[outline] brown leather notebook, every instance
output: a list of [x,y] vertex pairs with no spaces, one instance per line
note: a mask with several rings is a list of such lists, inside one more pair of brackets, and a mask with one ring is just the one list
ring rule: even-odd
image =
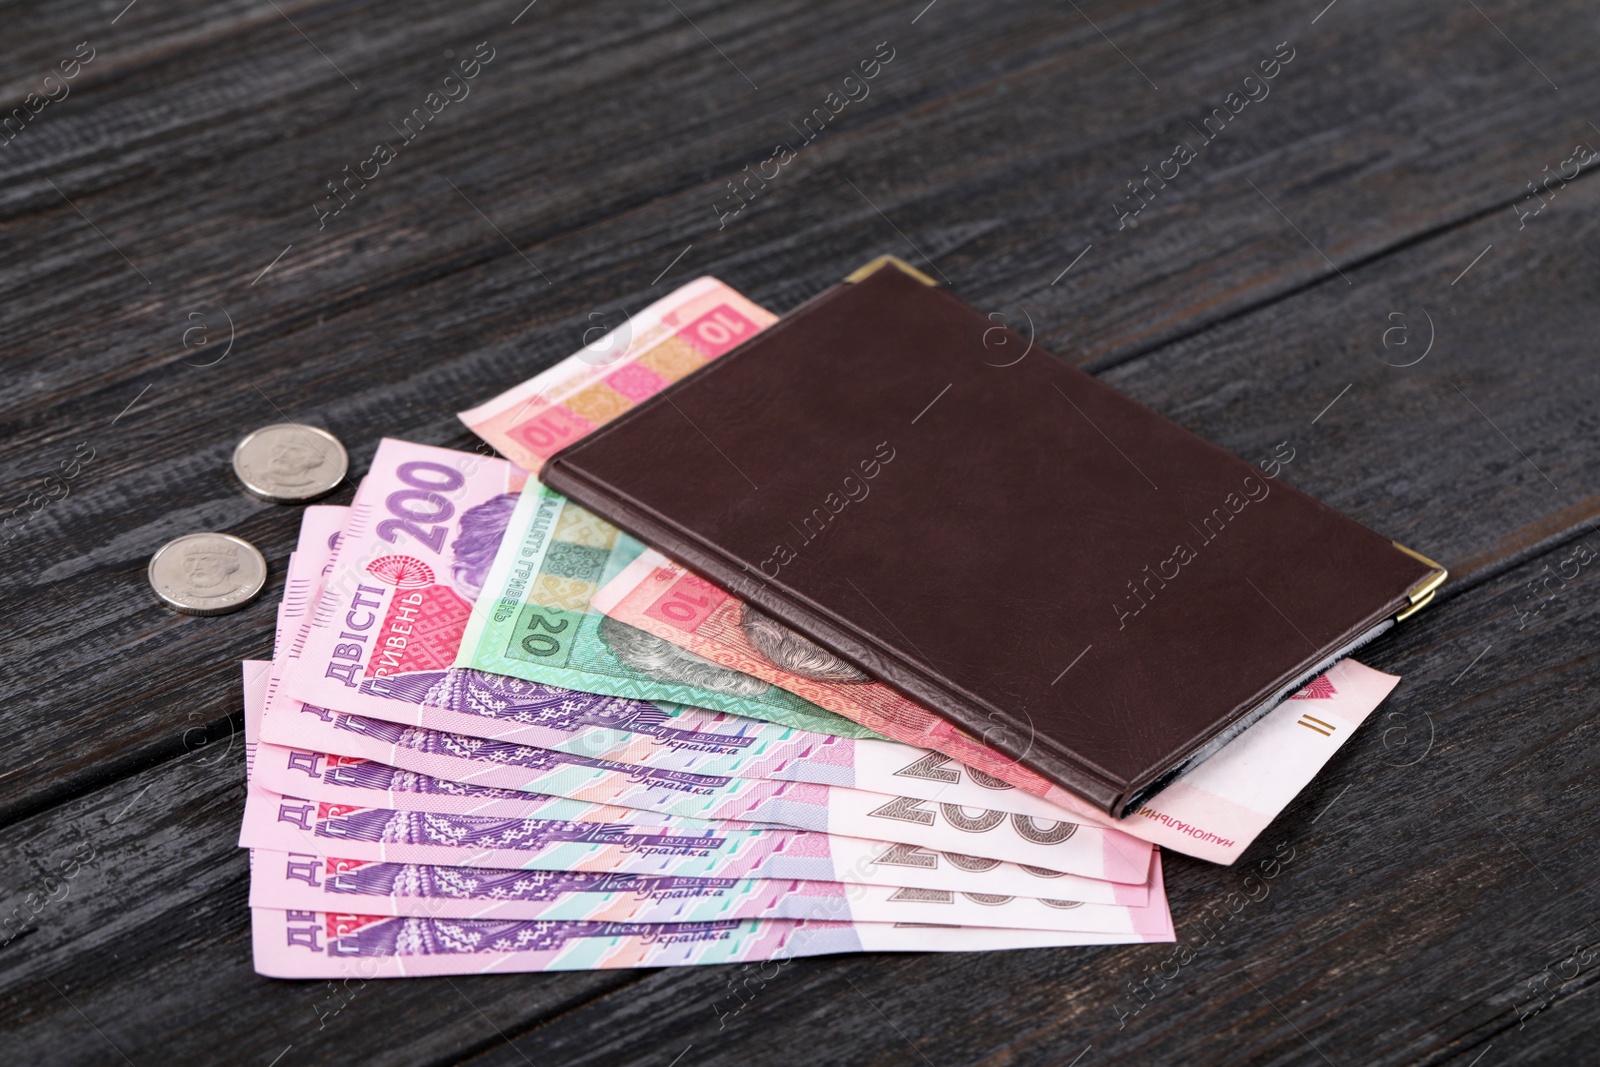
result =
[[819,295],[739,347],[549,459],[541,480],[973,734],[1003,738],[999,750],[1115,815],[1122,815],[1340,658],[1428,602],[1445,570],[1177,425],[1007,330],[911,268],[886,256]]

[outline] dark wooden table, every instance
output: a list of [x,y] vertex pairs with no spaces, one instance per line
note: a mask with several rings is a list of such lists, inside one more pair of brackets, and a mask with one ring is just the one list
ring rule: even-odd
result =
[[[247,0],[71,0],[0,8],[4,128],[0,165],[4,667],[0,791],[0,1060],[7,1064],[929,1064],[1498,1064],[1597,1062],[1600,868],[1595,805],[1600,386],[1595,340],[1599,26],[1585,0],[1514,6],[1503,0],[926,3],[474,0],[445,4]],[[251,971],[245,854],[235,847],[244,789],[238,660],[264,657],[299,512],[245,496],[227,462],[243,431],[287,418],[325,424],[348,444],[359,475],[381,435],[469,447],[455,413],[574,351],[586,331],[708,272],[781,312],[882,252],[902,256],[1137,398],[1246,458],[1292,448],[1285,478],[1453,569],[1439,602],[1361,658],[1404,682],[1236,868],[1168,856],[1168,884],[1185,963],[1167,945],[916,957],[874,955],[793,961],[765,984],[731,967],[373,982],[337,1012],[326,984],[265,980]],[[149,554],[172,536],[209,528],[249,538],[272,562],[268,593],[239,614],[198,620],[164,610],[144,580]],[[1266,899],[1238,906],[1243,869],[1275,851],[1294,857]],[[466,98],[443,102],[447,74],[483,56]],[[398,146],[372,175],[376,144]]]

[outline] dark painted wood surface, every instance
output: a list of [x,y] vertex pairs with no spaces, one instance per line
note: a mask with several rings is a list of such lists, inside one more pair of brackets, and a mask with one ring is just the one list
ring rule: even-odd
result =
[[[95,860],[0,953],[0,1055],[9,1063],[1043,1064],[1584,1062],[1596,1035],[1595,624],[1591,569],[1539,599],[1529,590],[1587,542],[1597,548],[1596,181],[1553,177],[1578,143],[1600,146],[1600,28],[1587,4],[1314,3],[772,3],[222,3],[98,2],[4,6],[0,106],[14,108],[86,40],[95,57],[0,150],[0,503],[8,514],[81,446],[95,453],[70,488],[4,539],[0,911],[11,913],[67,855]],[[1365,658],[1405,680],[1369,723],[1234,869],[1168,857],[1170,899],[1191,959],[1139,1011],[1130,984],[1170,969],[1171,946],[793,961],[726,1020],[733,968],[379,983],[319,1027],[325,987],[260,979],[249,968],[246,858],[234,846],[243,793],[237,660],[264,656],[298,513],[238,492],[226,460],[241,432],[285,416],[324,423],[349,445],[358,476],[381,434],[465,447],[454,413],[570,353],[588,328],[708,272],[782,311],[880,252],[900,254],[1177,421],[1249,458],[1290,442],[1292,482],[1457,569],[1443,599]],[[196,529],[230,530],[261,546],[274,567],[266,596],[234,616],[190,620],[159,608],[142,577],[151,550]],[[322,229],[312,205],[483,41],[494,51],[466,99],[449,105]],[[895,50],[881,74],[736,217],[726,183],[771,152],[882,41]],[[1277,847],[1295,855],[1267,899],[1229,916],[1223,903],[1251,864]],[[1293,51],[1264,96],[1198,130],[1258,62]],[[1199,151],[1140,211],[1127,183],[1159,168],[1181,139]]]

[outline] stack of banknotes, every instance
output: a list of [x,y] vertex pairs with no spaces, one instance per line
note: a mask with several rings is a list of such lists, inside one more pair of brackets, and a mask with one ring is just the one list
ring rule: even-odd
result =
[[254,964],[266,976],[325,979],[727,963],[855,951],[948,951],[1172,941],[1158,846],[1225,864],[1237,858],[1399,680],[1346,660],[1127,818],[1114,820],[793,634],[753,623],[735,599],[532,479],[546,457],[767,327],[776,317],[714,279],[700,278],[634,316],[629,326],[461,417],[495,451],[462,452],[385,438],[349,507],[307,507],[279,611],[273,661],[244,663],[249,790],[240,844],[250,850]]

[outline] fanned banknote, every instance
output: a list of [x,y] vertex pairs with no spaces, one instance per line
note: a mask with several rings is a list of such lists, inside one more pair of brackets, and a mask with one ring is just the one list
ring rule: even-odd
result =
[[450,665],[525,476],[505,460],[385,438],[357,491],[313,612],[286,652],[286,676],[293,677],[294,697],[358,713],[387,701],[386,687]]
[[1347,659],[1291,697],[1194,770],[1189,771],[1127,818],[1116,820],[988,747],[886,686],[851,671],[825,651],[654,551],[647,549],[591,599],[592,608],[716,662],[786,688],[899,741],[934,750],[953,761],[941,767],[948,775],[993,777],[1048,800],[1083,821],[1115,826],[1133,836],[1204,859],[1231,864],[1309,781],[1398,682],[1396,678]]
[[666,701],[729,712],[835,736],[878,737],[849,718],[830,713],[776,685],[722,667],[637,628],[620,624],[588,608],[590,597],[645,549],[642,544],[565,498],[531,481],[511,514],[506,534],[486,579],[480,606],[471,615],[454,665],[591,693],[641,700]]
[[[660,865],[695,841],[704,852],[706,839],[732,827],[744,831],[752,824],[715,822],[522,794],[519,811],[470,809],[496,791],[415,777],[398,789],[403,772],[357,760],[347,761],[260,743],[257,733],[266,694],[267,664],[245,663],[246,748],[251,784],[241,845],[339,857],[342,863],[383,863],[370,849],[388,844],[429,846],[422,854],[430,866],[490,864],[521,870],[615,872],[622,868],[643,876],[660,876]],[[943,902],[956,893],[971,893],[985,906],[1011,897],[1048,898],[1059,909],[1069,894],[1073,902],[1141,909],[1134,930],[1156,932],[1167,905],[1160,889],[1159,859],[1152,857],[1151,878],[1145,885],[1121,884],[958,854],[943,854],[910,846],[783,831],[782,841],[811,841],[792,851],[814,866],[810,873],[833,872],[834,895],[854,899],[869,886],[888,887],[878,896]],[[271,787],[274,763],[315,790],[326,775],[342,781],[329,798],[285,796]],[[374,797],[400,796],[411,804],[378,803]],[[429,811],[470,816],[464,819],[428,818]],[[728,862],[748,862],[749,849]],[[747,832],[733,835],[746,842],[756,836]],[[368,823],[385,827],[372,835]],[[687,878],[680,867],[671,877]]]
[[566,690],[537,683],[460,670],[442,682],[434,698],[447,707],[419,703],[405,720],[387,712],[381,719],[402,726],[421,726],[453,734],[535,747],[655,770],[839,786],[1028,815],[1039,819],[1083,821],[1081,817],[991,776],[951,770],[948,756],[894,742],[842,738],[727,714]]
[[583,349],[553,367],[458,416],[469,428],[523,469],[534,473],[554,452],[619,415],[770,325],[777,317],[714,278],[702,276],[628,318],[624,325],[588,342]]
[[[961,853],[1127,883],[1146,882],[1151,851],[1149,844],[1109,828],[813,784],[696,775],[617,764],[548,750],[397,725],[303,705],[297,712],[275,712],[270,695],[260,738],[280,747],[357,758],[438,778],[537,794],[531,803],[545,806],[552,797],[735,824],[768,823],[805,831]],[[760,834],[760,829],[729,832]]]
[[352,510],[347,506],[315,505],[303,509],[296,548],[289,556],[283,596],[278,606],[278,621],[274,635],[274,661],[281,661],[290,655],[290,647],[319,597],[342,530]]
[[[703,818],[601,803],[637,783],[607,780],[599,790],[586,791],[561,778],[546,778],[550,793],[530,793],[460,782],[394,766],[394,762],[324,754],[320,749],[339,745],[348,753],[362,734],[345,715],[325,720],[317,709],[300,710],[320,733],[309,747],[279,746],[261,739],[271,685],[269,664],[247,663],[245,672],[247,762],[250,768],[250,788],[241,846],[310,851],[322,844],[348,855],[354,846],[326,844],[357,839],[376,844],[404,839],[410,827],[430,849],[409,856],[418,863],[468,863],[549,869],[616,870],[618,841],[607,835],[623,834],[622,863],[635,860],[628,851],[669,855],[686,840],[756,843],[762,823]],[[1152,900],[1148,876],[1122,883],[1052,869],[1070,859],[1094,863],[1094,848],[1081,843],[1070,858],[1057,847],[1043,852],[1050,865],[1022,865],[956,851],[935,851],[919,845],[793,830],[795,821],[827,819],[828,797],[774,797],[769,802],[788,824],[758,844],[787,843],[789,855],[823,856],[828,866],[814,868],[806,878],[1000,895],[1037,896],[1067,892],[1087,902],[1143,906]],[[692,775],[656,780],[656,794],[671,805]],[[1124,863],[1125,849],[1107,849],[1113,839],[1103,838],[1100,862]],[[433,846],[448,847],[452,842],[475,850],[453,859]],[[522,843],[504,852],[494,851],[499,835]],[[717,860],[722,843],[707,854],[702,843],[700,859]],[[362,729],[403,729],[387,723],[369,722]],[[748,847],[727,862],[747,862],[753,851]],[[1047,829],[1051,824],[1028,822],[1016,831]],[[582,782],[590,770],[581,766],[571,780]],[[638,873],[660,873],[649,859]],[[490,766],[491,775],[519,773]],[[361,859],[393,858],[367,851]],[[676,845],[662,845],[664,836],[679,839]],[[441,837],[426,836],[448,826]],[[800,877],[786,868],[782,877]]]
[[1062,899],[795,880],[705,879],[562,871],[536,871],[374,862],[315,854],[254,850],[251,854],[250,902],[254,907],[388,916],[637,923],[704,922],[732,919],[804,919],[853,922],[914,922],[1026,929],[1138,934],[1158,939],[1172,934],[1158,866],[1152,873],[1157,892],[1145,907],[1094,904]]
[[851,952],[906,951],[972,951],[1038,947],[1137,943],[1172,939],[1123,934],[1017,930],[917,924],[882,924],[766,919],[654,924],[391,917],[253,908],[252,926],[255,969],[263,975],[285,978],[366,979],[414,976],[723,964]]
[[[615,831],[702,837],[726,828],[753,829],[756,824],[718,822],[583,802],[561,797],[521,794],[518,810],[460,811],[455,798],[481,796],[475,787],[433,779],[440,791],[419,793],[407,787],[393,792],[410,803],[377,802],[368,790],[343,787],[332,800],[317,797],[323,773],[307,773],[322,765],[317,754],[279,748],[258,739],[268,684],[268,664],[245,661],[246,754],[249,778],[242,846],[335,855],[354,863],[349,850],[339,844],[344,824],[330,821],[378,810],[494,817],[502,827],[558,823],[600,824]],[[1152,856],[1152,877],[1143,884],[1118,883],[955,853],[943,853],[912,846],[806,833],[796,840],[811,841],[802,852],[827,854],[834,877],[822,880],[855,886],[887,886],[919,892],[968,892],[994,898],[1005,896],[1067,898],[1087,903],[1134,907],[1165,906],[1164,896],[1150,889],[1159,881],[1158,856]],[[586,872],[600,851],[568,848],[563,853],[532,854],[524,848],[501,855],[482,851],[435,855],[429,865],[484,865],[497,858],[507,869],[562,870],[561,862],[574,862]],[[275,760],[312,788],[286,792],[269,787]],[[400,773],[386,767],[372,778],[393,788]],[[340,763],[360,774],[378,765],[355,760]],[[419,785],[426,776],[416,776],[407,786]],[[367,855],[362,862],[383,862]],[[600,871],[616,872],[602,863]]]
[[[921,888],[1036,896],[1068,891],[1075,899],[1087,896],[1075,882],[1054,880],[1057,872],[964,857],[925,850],[827,834],[782,829],[679,831],[672,827],[549,819],[498,818],[373,808],[358,809],[273,794],[256,785],[249,790],[239,843],[244,848],[332,855],[360,861],[516,869],[603,872],[702,878],[777,879],[898,885]],[[1142,904],[1155,898],[1148,882],[1120,902]],[[1102,902],[1117,902],[1118,894],[1101,892]]]

